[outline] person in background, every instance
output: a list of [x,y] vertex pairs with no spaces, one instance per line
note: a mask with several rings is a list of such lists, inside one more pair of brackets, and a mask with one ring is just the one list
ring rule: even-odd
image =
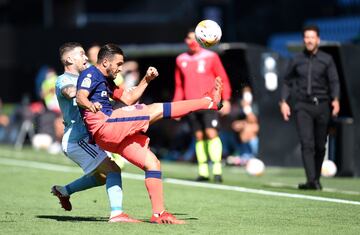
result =
[[88,48],[87,52],[88,62],[91,65],[95,65],[97,61],[97,59],[98,53],[100,49],[100,45],[96,43],[94,43]]
[[236,134],[235,147],[233,147],[236,152],[236,156],[229,156],[227,159],[227,163],[234,165],[246,165],[247,161],[252,158],[257,157],[259,146],[259,142],[258,133],[260,129],[257,117],[254,110],[253,101],[253,97],[250,86],[244,86],[242,93],[242,98],[240,102],[240,112],[237,117],[232,123],[232,129]]
[[[175,92],[173,101],[201,98],[208,89],[213,87],[217,77],[221,78],[223,85],[222,99],[224,107],[219,111],[221,115],[226,115],[230,113],[231,106],[230,102],[231,94],[231,88],[229,80],[225,70],[219,57],[215,52],[202,48],[196,40],[194,30],[190,29],[186,35],[185,42],[189,50],[181,54],[176,58],[175,77]],[[218,133],[219,123],[218,113],[213,111],[206,110],[200,112],[192,113],[187,117],[193,130],[196,139],[195,150],[198,163],[198,174],[197,181],[209,181],[209,175],[208,156],[212,162],[212,171],[215,182],[220,183],[223,181],[222,176],[222,143]]]
[[[319,50],[320,40],[320,34],[318,26],[306,26],[303,30],[303,38],[305,49],[291,60],[288,66],[284,79],[281,96],[280,106],[280,110],[284,120],[287,122],[292,114],[295,116],[297,129],[300,141],[302,158],[306,176],[306,182],[298,185],[298,188],[304,190],[321,190],[322,186],[320,182],[321,169],[325,153],[325,146],[328,133],[329,122],[331,116],[335,116],[339,113],[340,107],[339,99],[340,93],[340,88],[338,75],[335,63],[331,55]],[[296,89],[295,106],[291,109],[288,103],[289,93],[294,81]]]
[[56,71],[50,67],[46,67],[46,70],[41,69],[43,76],[43,78],[40,84],[39,96],[40,100],[35,102],[31,103],[31,109],[34,116],[33,120],[35,129],[34,127],[35,134],[31,138],[32,145],[36,149],[43,149],[47,151],[52,154],[56,154],[61,152],[61,148],[60,144],[63,133],[63,126],[61,113],[60,109],[55,92],[55,85],[57,77]]
[[3,106],[1,98],[0,99],[0,142],[3,142],[5,139],[6,129],[8,126],[10,122],[8,115],[4,114],[3,111]]

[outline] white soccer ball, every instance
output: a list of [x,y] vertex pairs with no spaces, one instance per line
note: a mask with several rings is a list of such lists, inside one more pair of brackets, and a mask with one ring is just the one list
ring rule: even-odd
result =
[[331,177],[335,176],[335,175],[337,172],[337,168],[334,162],[330,160],[324,160],[322,166],[321,171],[321,175],[325,177]]
[[196,25],[195,32],[195,37],[199,44],[204,47],[209,47],[213,46],[219,42],[221,38],[222,34],[222,31],[220,27],[215,21],[209,20],[204,20],[200,22]]
[[42,134],[43,133],[39,134],[35,134],[33,138],[32,139],[32,146],[37,150],[41,149],[42,150],[48,150],[51,145],[53,141],[51,136],[47,134]]
[[259,176],[263,174],[264,174],[265,169],[265,165],[264,164],[261,160],[256,158],[249,159],[245,167],[247,173],[253,176]]

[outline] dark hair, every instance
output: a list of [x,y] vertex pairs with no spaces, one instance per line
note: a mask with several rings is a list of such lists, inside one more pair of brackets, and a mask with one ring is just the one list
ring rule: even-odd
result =
[[320,30],[318,26],[316,25],[307,25],[303,27],[303,36],[304,36],[306,31],[315,31],[319,37],[320,35]]
[[71,51],[77,47],[82,47],[82,45],[80,43],[76,42],[66,42],[68,43],[64,43],[61,47],[60,45],[59,52],[60,59],[63,65],[67,64],[66,63],[66,61],[63,57],[64,54],[70,51]]
[[119,46],[115,44],[110,43],[101,47],[101,48],[98,54],[98,58],[97,63],[100,63],[106,58],[110,60],[115,56],[113,55],[119,54],[123,56],[124,56],[124,54],[122,50]]
[[195,31],[195,29],[196,28],[192,27],[187,30],[187,34],[192,33],[196,32]]

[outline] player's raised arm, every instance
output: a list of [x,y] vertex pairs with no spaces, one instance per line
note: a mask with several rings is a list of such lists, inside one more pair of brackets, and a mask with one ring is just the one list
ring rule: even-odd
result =
[[137,86],[133,89],[125,90],[120,98],[121,101],[128,105],[131,105],[137,102],[140,98],[150,82],[151,81],[157,77],[159,75],[157,69],[154,67],[149,67],[146,73],[146,74]]
[[78,105],[79,106],[85,109],[91,110],[90,111],[95,113],[101,109],[101,104],[97,102],[93,103],[89,101],[88,97],[89,95],[89,91],[84,89],[81,89],[76,92],[76,101]]

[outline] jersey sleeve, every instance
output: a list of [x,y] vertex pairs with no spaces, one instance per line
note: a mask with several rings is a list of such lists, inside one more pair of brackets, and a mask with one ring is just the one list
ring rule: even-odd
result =
[[86,73],[81,73],[78,79],[77,84],[77,90],[82,90],[80,89],[86,90],[90,93],[96,88],[99,82],[98,81],[98,80],[94,74],[90,72],[84,72]]
[[55,86],[56,86],[56,90],[60,91],[58,92],[58,96],[59,95],[63,96],[61,90],[67,87],[73,86],[77,86],[76,85],[70,78],[63,76],[59,76],[57,80]]
[[214,60],[213,58],[214,66],[213,65],[215,76],[220,76],[222,80],[223,85],[222,98],[225,100],[230,100],[232,91],[230,82],[227,74],[224,68],[219,56],[216,54],[214,54]]
[[173,101],[177,101],[182,100],[184,99],[184,95],[183,84],[181,72],[179,68],[178,63],[176,63],[175,72],[175,89]]

